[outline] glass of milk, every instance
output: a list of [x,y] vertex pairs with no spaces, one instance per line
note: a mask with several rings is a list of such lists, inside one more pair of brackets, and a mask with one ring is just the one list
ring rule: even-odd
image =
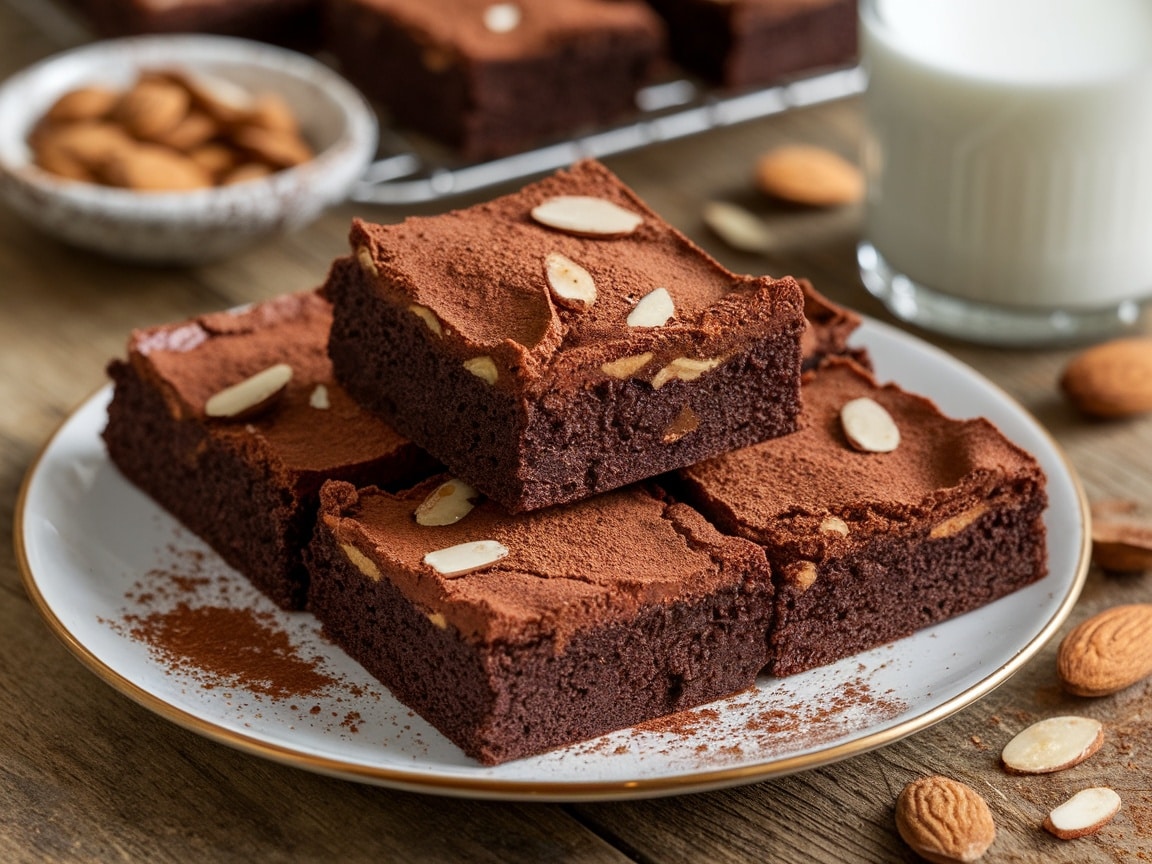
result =
[[1121,331],[1138,323],[1143,302],[1152,297],[1152,0],[861,0],[862,58],[868,81],[865,102],[867,131],[863,156],[868,179],[863,238],[857,252],[864,284],[898,317],[932,330],[986,343],[1023,345],[1075,341]]

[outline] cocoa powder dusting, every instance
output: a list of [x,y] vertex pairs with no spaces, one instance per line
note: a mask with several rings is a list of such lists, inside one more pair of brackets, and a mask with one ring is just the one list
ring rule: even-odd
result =
[[185,672],[207,689],[222,687],[241,687],[253,693],[278,699],[316,695],[337,682],[319,670],[319,660],[302,657],[284,632],[276,627],[273,616],[246,608],[231,608],[220,606],[193,606],[180,601],[171,609],[153,612],[145,616],[125,615],[133,637],[147,644],[152,652],[170,669]]

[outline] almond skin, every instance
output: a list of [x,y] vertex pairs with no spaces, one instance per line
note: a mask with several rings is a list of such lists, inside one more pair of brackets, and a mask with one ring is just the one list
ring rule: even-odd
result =
[[1084,621],[1065,636],[1058,651],[1057,670],[1065,690],[1074,695],[1089,697],[1110,695],[1131,686],[1152,674],[1152,604],[1129,604],[1110,608]]
[[865,186],[862,173],[859,168],[831,151],[808,145],[793,145],[778,148],[761,156],[756,165],[756,185],[764,194],[798,204],[821,207],[840,206],[857,202],[863,198]]
[[1075,356],[1065,369],[1060,380],[1060,386],[1066,396],[1079,410],[1088,415],[1103,418],[1124,418],[1152,411],[1152,338],[1130,338],[1110,341],[1086,350]]
[[902,838],[917,854],[934,864],[952,864],[975,861],[982,857],[995,840],[995,825],[987,803],[977,792],[967,785],[943,776],[932,776],[914,781],[904,788],[896,802],[896,826]]

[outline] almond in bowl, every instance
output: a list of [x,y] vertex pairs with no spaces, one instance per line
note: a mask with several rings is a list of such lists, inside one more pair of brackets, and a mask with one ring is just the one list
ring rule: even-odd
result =
[[329,206],[343,201],[376,153],[377,127],[375,115],[359,92],[325,65],[297,52],[240,39],[190,34],[148,36],[97,42],[47,59],[10,78],[0,89],[0,197],[25,218],[58,240],[120,258],[156,263],[192,263],[225,256],[282,231],[306,225]]

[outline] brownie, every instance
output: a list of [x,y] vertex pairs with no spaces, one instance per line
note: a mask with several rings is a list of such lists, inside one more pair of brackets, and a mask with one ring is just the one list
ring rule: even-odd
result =
[[817,291],[808,279],[798,279],[804,298],[804,313],[807,324],[801,340],[802,358],[802,369],[806,371],[818,367],[829,357],[848,357],[867,369],[871,369],[871,358],[866,348],[850,346],[849,339],[860,325],[862,319],[856,312],[833,302]]
[[[771,635],[772,673],[786,676],[906,637],[919,629],[986,604],[1041,578],[1046,572],[1045,527],[1041,517],[1046,504],[1045,477],[1037,462],[984,419],[957,420],[944,416],[933,403],[890,384],[883,386],[850,361],[831,359],[804,383],[804,429],[791,436],[722,456],[679,472],[685,487],[679,492],[723,531],[761,543],[778,581]],[[863,396],[881,405],[896,422],[901,440],[892,452],[859,452],[847,443],[840,417],[841,406]]]
[[[669,503],[641,484],[566,506],[514,517],[486,499],[453,525],[418,525],[412,513],[446,478],[437,478],[398,495],[335,481],[323,486],[317,532],[309,551],[312,576],[309,606],[335,642],[468,755],[488,765],[534,754],[708,702],[752,686],[767,658],[766,633],[773,591],[762,551],[753,543],[723,536],[687,505]],[[470,572],[445,575],[426,561],[428,553],[474,541],[497,541],[507,555]]]
[[682,65],[709,80],[729,88],[746,88],[854,64],[857,54],[857,0],[673,0],[649,0],[667,22],[672,56]]
[[[183,323],[135,331],[129,340],[127,361],[114,360],[108,369],[115,386],[104,436],[110,458],[123,474],[204,540],[282,608],[302,608],[307,578],[301,555],[313,528],[320,484],[328,477],[382,485],[407,485],[436,469],[430,459],[373,415],[361,409],[333,379],[324,346],[331,318],[330,306],[314,292],[284,296],[243,310],[205,315]],[[283,391],[254,415],[232,419],[207,417],[204,403],[219,391],[279,363],[290,364],[293,376]]]
[[[734,275],[661,220],[603,166],[588,160],[508,196],[467,209],[389,226],[355,222],[350,236],[355,255],[334,267],[325,289],[335,308],[329,348],[336,376],[352,395],[481,491],[515,512],[577,500],[794,430],[799,410],[800,337],[804,327],[802,291],[795,280]],[[572,200],[620,206],[640,224],[627,234],[587,237],[541,224],[532,215],[534,208]],[[565,276],[581,270],[595,285],[595,301],[582,307],[560,299],[549,285],[547,260],[562,260]]]
[[90,20],[97,31],[106,36],[119,36],[132,34],[198,32],[236,36],[303,47],[314,47],[320,44],[321,0],[67,0]]
[[589,130],[635,113],[635,92],[647,82],[663,50],[663,28],[658,16],[640,0],[520,0],[501,4],[485,0],[330,0],[326,9],[327,45],[339,61],[343,72],[401,124],[446,142],[470,160],[509,154],[548,139]]

